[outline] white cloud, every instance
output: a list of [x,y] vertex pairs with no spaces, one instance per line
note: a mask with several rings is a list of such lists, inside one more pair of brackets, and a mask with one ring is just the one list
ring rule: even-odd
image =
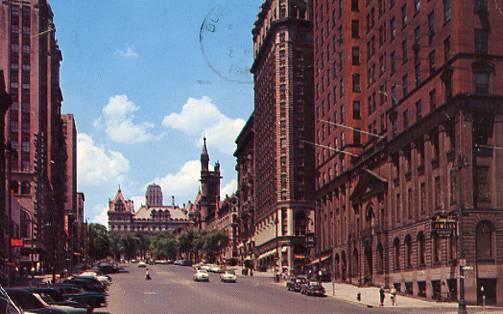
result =
[[134,208],[136,212],[141,206],[145,204],[145,196],[135,196],[128,198],[134,201]]
[[222,113],[209,97],[204,96],[200,99],[192,98],[188,98],[187,102],[184,104],[180,113],[173,112],[163,118],[163,125],[180,131],[192,137],[197,146],[201,144],[201,137],[206,136],[211,146],[216,148],[222,152],[228,154],[232,154],[235,148],[235,140],[245,123],[244,119],[232,119]]
[[135,47],[131,46],[127,46],[125,50],[116,50],[114,54],[123,58],[131,59],[135,59],[139,57],[139,53],[137,51]]
[[129,144],[142,143],[154,139],[154,137],[150,130],[155,126],[151,123],[147,122],[138,123],[134,122],[134,112],[138,111],[140,108],[125,95],[117,95],[109,98],[108,102],[102,110],[102,115],[95,121],[95,125],[98,129],[104,127],[107,135],[109,139],[118,143]]
[[221,190],[221,198],[222,200],[225,199],[225,196],[228,195],[230,196],[237,191],[237,180],[233,179],[224,186]]
[[96,144],[90,135],[83,133],[79,133],[77,137],[77,155],[78,179],[79,186],[84,185],[92,186],[107,185],[116,185],[125,180],[125,177],[129,170],[129,160],[120,152],[107,150],[103,147]]
[[156,178],[152,181],[160,185],[162,189],[165,204],[169,204],[171,201],[171,195],[175,195],[177,203],[182,203],[189,199],[193,199],[198,190],[200,175],[200,160],[191,160],[186,162],[178,171],[177,173],[167,175],[163,177]]
[[98,212],[91,220],[91,222],[96,223],[102,224],[108,228],[108,216],[107,214],[108,208],[109,207],[97,205],[99,206],[96,206],[94,211],[97,212]]

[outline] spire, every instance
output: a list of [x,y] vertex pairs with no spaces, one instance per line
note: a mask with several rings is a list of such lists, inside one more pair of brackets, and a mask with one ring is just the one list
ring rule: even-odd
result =
[[203,140],[203,147],[200,159],[201,163],[201,171],[208,171],[209,155],[207,149],[206,141],[206,137],[204,137]]
[[121,187],[119,183],[118,192],[119,193],[121,193]]

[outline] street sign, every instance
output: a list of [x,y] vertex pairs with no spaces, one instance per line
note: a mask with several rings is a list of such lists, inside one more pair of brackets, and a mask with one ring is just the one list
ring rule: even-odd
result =
[[453,234],[456,229],[456,222],[457,222],[455,217],[446,213],[438,213],[433,216],[431,223],[432,232],[441,238],[448,238]]
[[23,239],[17,239],[11,238],[10,241],[11,247],[23,247],[24,245]]

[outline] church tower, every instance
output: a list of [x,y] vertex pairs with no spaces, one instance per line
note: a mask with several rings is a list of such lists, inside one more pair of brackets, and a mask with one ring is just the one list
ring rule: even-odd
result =
[[206,138],[204,138],[202,152],[200,157],[201,165],[201,176],[200,180],[201,184],[201,198],[199,203],[199,207],[201,223],[201,227],[205,228],[211,220],[215,219],[215,214],[220,202],[220,183],[221,179],[220,170],[220,165],[218,162],[215,164],[214,171],[209,171],[209,156],[206,142]]

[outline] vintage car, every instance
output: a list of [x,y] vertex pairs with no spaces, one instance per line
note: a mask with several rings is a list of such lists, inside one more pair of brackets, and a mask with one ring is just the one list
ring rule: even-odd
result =
[[301,294],[307,295],[310,296],[325,296],[325,290],[319,281],[308,281],[308,282],[302,285],[301,286]]
[[301,291],[301,287],[302,285],[307,283],[308,282],[307,278],[303,277],[296,277],[294,276],[289,279],[286,284],[288,291],[300,292]]

